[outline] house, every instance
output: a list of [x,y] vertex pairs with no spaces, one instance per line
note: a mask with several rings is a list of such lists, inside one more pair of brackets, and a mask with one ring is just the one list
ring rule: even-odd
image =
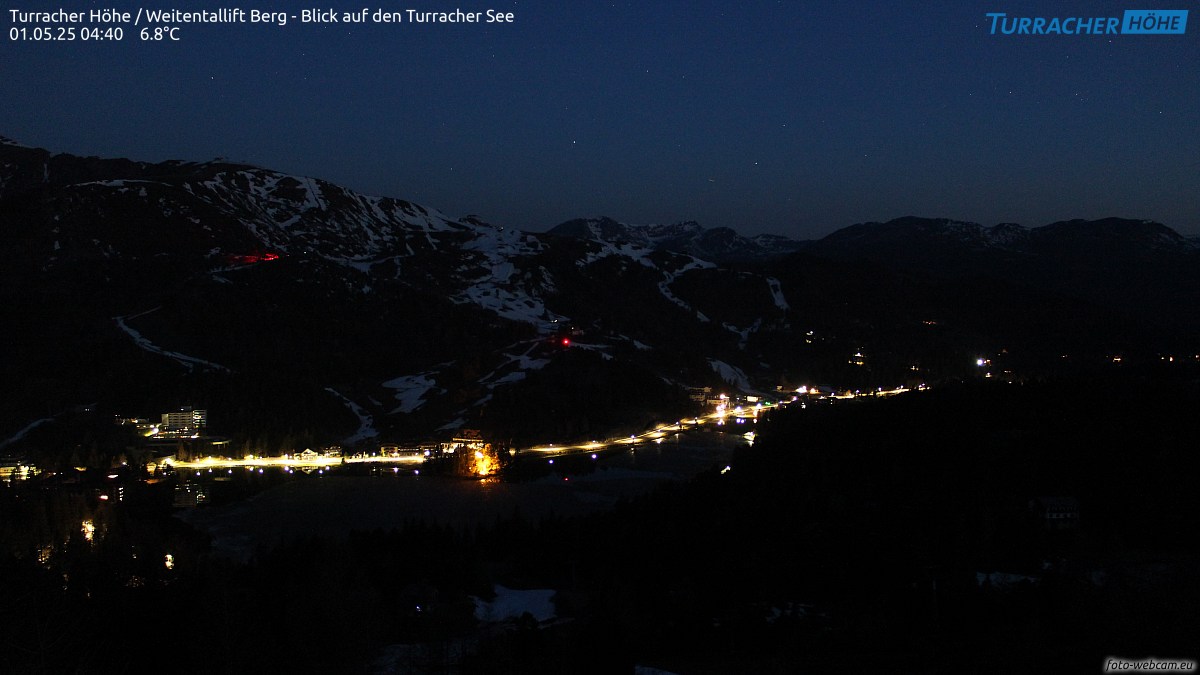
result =
[[1041,496],[1030,501],[1030,509],[1041,521],[1044,527],[1053,530],[1071,529],[1077,526],[1079,522],[1079,507],[1078,500],[1073,497],[1061,496]]
[[25,480],[37,474],[38,470],[26,461],[22,459],[14,457],[7,457],[5,458],[0,458],[0,480],[10,482],[14,480]]

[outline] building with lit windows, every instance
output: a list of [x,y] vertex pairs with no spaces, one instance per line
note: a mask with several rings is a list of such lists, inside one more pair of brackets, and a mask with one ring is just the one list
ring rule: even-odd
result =
[[207,411],[185,407],[176,412],[163,413],[161,419],[160,432],[199,432],[207,426]]

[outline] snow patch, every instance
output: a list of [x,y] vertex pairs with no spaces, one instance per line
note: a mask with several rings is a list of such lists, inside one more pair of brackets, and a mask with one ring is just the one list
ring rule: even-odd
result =
[[653,349],[651,346],[641,342],[641,341],[631,338],[625,335],[618,335],[619,338],[627,341],[632,343],[637,350],[644,351],[650,351]]
[[162,183],[129,179],[112,179],[110,180],[90,181],[72,184],[70,187],[85,187],[92,186],[115,187],[124,187],[129,184],[144,183],[150,182],[154,184],[165,185]]
[[556,320],[568,323],[569,318],[549,311],[541,300],[524,292],[516,292],[498,286],[488,281],[483,281],[466,289],[459,298],[460,302],[471,302],[506,319],[531,324],[537,327],[540,332],[547,333],[551,330],[546,325]]
[[[528,371],[541,369],[550,363],[550,359],[533,358],[528,355],[540,344],[536,341],[520,354],[503,354],[506,360],[478,381],[492,389],[499,385],[510,384],[523,380],[527,375]],[[505,373],[498,377],[501,372]]]
[[488,622],[501,622],[519,618],[528,612],[539,623],[556,619],[556,612],[552,599],[556,592],[552,589],[514,590],[497,584],[492,587],[497,597],[489,602],[474,597],[476,620]]
[[603,360],[611,360],[615,357],[605,351],[611,348],[607,345],[573,342],[570,347],[574,349],[579,349],[596,352],[601,356]]
[[1023,583],[1032,585],[1036,584],[1041,580],[1037,577],[1012,573],[994,572],[990,573],[980,572],[976,572],[976,581],[978,586],[984,588],[991,588],[1001,590],[1008,590],[1016,587]]
[[763,319],[759,316],[751,326],[745,329],[740,329],[735,325],[727,323],[721,324],[725,329],[739,336],[739,341],[738,346],[740,350],[745,350],[750,334],[757,332],[761,327]]
[[715,268],[714,264],[693,257],[690,262],[672,272],[663,270],[664,279],[658,285],[658,289],[663,296],[689,313],[694,313],[701,322],[707,323],[711,320],[701,312],[673,294],[669,287],[679,275],[693,269]]
[[709,364],[718,375],[729,384],[733,385],[746,392],[753,391],[745,372],[738,368],[722,361],[714,359],[708,359]]
[[129,335],[137,346],[146,351],[168,357],[185,366],[190,372],[199,367],[227,372],[232,372],[229,368],[211,361],[164,349],[153,343],[127,324],[126,320],[131,320],[158,310],[162,307],[156,308],[134,315],[113,318],[119,328]]
[[544,267],[538,268],[542,273],[540,282],[535,282],[530,274],[519,275],[513,260],[522,257],[531,257],[545,247],[534,238],[520,232],[471,223],[470,227],[474,230],[474,238],[463,244],[461,248],[474,254],[473,265],[460,268],[459,272],[475,272],[476,276],[455,300],[461,303],[473,303],[506,319],[535,325],[542,334],[549,331],[547,324],[556,320],[569,322],[569,318],[549,311],[538,293],[553,291],[553,283]]
[[778,308],[784,311],[789,310],[789,306],[785,298],[782,290],[781,283],[778,279],[771,277],[767,277],[766,279],[775,304]]
[[42,418],[44,419],[39,419],[27,425],[12,436],[0,442],[0,449],[13,443],[18,441],[28,433],[42,424],[52,421],[52,418]]
[[[501,385],[515,383],[524,380],[528,374],[521,370],[515,370],[495,380],[491,384],[493,387]],[[487,398],[490,398],[490,393]]]
[[445,391],[437,388],[435,381],[431,377],[432,372],[422,373],[422,374],[399,377],[382,383],[383,387],[396,390],[394,396],[401,404],[391,412],[411,413],[420,408],[426,402],[425,398],[433,389],[438,389],[437,394]]
[[365,274],[369,273],[372,265],[372,261],[344,260],[340,260],[341,263],[347,266],[357,270]]
[[373,428],[373,418],[360,406],[348,398],[332,388],[326,386],[325,391],[329,392],[340,398],[349,410],[359,419],[360,425],[357,431],[352,435],[344,439],[343,442],[349,445],[371,438],[379,436],[378,431]]

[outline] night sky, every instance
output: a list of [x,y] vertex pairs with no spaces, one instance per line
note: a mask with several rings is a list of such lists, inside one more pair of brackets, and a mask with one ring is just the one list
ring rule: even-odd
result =
[[[121,44],[4,42],[0,50],[0,135],[54,151],[149,160],[226,158],[332,181],[364,192],[405,198],[456,216],[475,214],[500,225],[540,231],[570,218],[606,215],[632,224],[697,220],[704,226],[812,238],[853,223],[911,215],[1036,226],[1063,219],[1115,216],[1158,220],[1188,235],[1200,234],[1200,6],[1195,3],[1004,1],[838,3],[794,0],[779,2],[529,0],[368,5],[388,9],[515,11],[515,25],[208,25],[184,25],[177,43],[141,43],[132,27]],[[1187,34],[1180,36],[1094,35],[990,36],[987,11],[1019,16],[1121,16],[1124,9],[1192,9]],[[145,0],[150,8],[360,9],[364,4]],[[31,0],[0,5],[5,39],[13,26],[8,11],[111,7],[136,11],[138,0],[103,3]]]

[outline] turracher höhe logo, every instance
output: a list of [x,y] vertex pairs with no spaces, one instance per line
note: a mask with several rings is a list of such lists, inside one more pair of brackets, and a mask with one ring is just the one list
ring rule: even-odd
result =
[[1188,10],[1125,10],[1123,17],[1096,16],[1092,17],[1048,17],[1010,16],[1006,13],[989,11],[986,15],[990,20],[990,34],[1011,35],[1111,35],[1115,34],[1172,35],[1185,34]]

